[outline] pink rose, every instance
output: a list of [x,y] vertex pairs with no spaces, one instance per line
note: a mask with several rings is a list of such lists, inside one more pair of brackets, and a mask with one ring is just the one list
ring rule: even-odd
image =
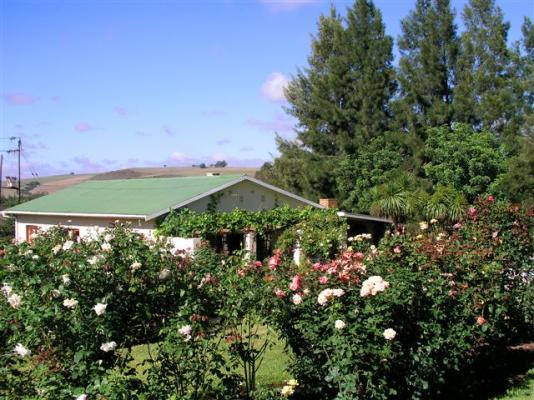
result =
[[280,254],[278,250],[277,250],[274,255],[269,258],[268,266],[270,270],[275,270],[278,265],[280,264],[281,260]]
[[476,324],[479,326],[481,326],[487,322],[483,316],[478,316],[476,319]]
[[239,269],[237,272],[238,276],[242,278],[243,277],[246,275],[246,271],[243,269]]
[[401,250],[399,246],[396,246],[393,251],[394,251],[395,254],[400,254],[401,252]]
[[318,280],[320,284],[325,284],[328,282],[329,278],[326,276],[320,276]]
[[301,278],[299,275],[295,275],[292,280],[291,284],[289,285],[289,289],[293,291],[295,291],[300,290],[301,286]]
[[488,203],[489,202],[493,202],[494,201],[494,197],[491,195],[490,194],[487,198]]
[[462,225],[461,223],[457,223],[453,225],[453,228],[455,229],[459,229],[463,226]]
[[286,295],[286,294],[283,290],[279,289],[276,289],[275,292],[274,292],[277,297],[281,299],[285,297]]
[[477,209],[474,207],[470,207],[468,210],[468,212],[469,216],[473,219],[476,219],[477,215]]
[[258,261],[256,261],[255,260],[254,265],[258,268],[262,267],[262,262]]

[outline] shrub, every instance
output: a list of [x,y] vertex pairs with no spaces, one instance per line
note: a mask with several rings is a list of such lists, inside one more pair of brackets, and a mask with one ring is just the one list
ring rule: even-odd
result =
[[[436,221],[421,224],[422,230],[414,234],[398,231],[385,237],[377,248],[365,243],[362,236],[358,237],[353,246],[332,261],[296,266],[283,259],[271,284],[280,306],[272,314],[272,319],[296,355],[292,369],[310,397],[343,399],[436,398],[455,382],[461,384],[462,376],[457,371],[466,371],[478,356],[521,339],[532,338],[532,240],[528,230],[532,223],[533,212],[505,203],[495,203],[491,196],[469,209],[465,220],[453,226],[439,227]],[[293,301],[295,295],[301,296],[298,302]]]

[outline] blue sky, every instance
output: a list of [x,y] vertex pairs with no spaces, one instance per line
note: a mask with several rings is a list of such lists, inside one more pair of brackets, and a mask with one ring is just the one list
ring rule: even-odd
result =
[[[139,166],[186,165],[223,159],[235,166],[257,166],[276,153],[274,132],[290,138],[293,122],[284,114],[281,88],[299,66],[304,66],[309,53],[310,35],[315,32],[318,16],[328,11],[329,1],[297,0],[213,0],[209,1],[89,0],[70,1],[48,0],[0,0],[0,137],[21,136],[23,141],[23,173],[27,176],[34,171],[41,176],[72,172],[93,172]],[[510,41],[518,40],[524,16],[534,17],[534,0],[499,0],[498,4],[511,24]],[[416,0],[377,0],[389,33],[395,38],[400,34],[400,19],[407,15]],[[7,173],[13,172],[14,156],[6,155]],[[336,6],[342,13],[351,2],[335,1]],[[466,1],[453,1],[453,6],[459,13]],[[0,149],[9,148],[10,140],[0,139]]]

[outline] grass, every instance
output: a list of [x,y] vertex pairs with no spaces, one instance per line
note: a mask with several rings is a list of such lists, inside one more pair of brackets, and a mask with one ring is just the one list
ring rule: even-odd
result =
[[[283,341],[278,338],[279,337],[271,337],[272,342],[272,346],[267,348],[264,357],[264,359],[257,373],[257,383],[258,387],[262,388],[282,386],[283,382],[293,377],[287,371],[291,355],[290,350],[285,349]],[[132,347],[132,355],[134,359],[132,365],[136,368],[139,375],[142,376],[143,372],[148,368],[148,365],[142,365],[143,361],[149,359],[149,345],[152,356],[156,356],[158,347],[157,343],[148,345],[140,345]],[[260,329],[259,334],[267,334],[265,328]]]
[[509,389],[504,395],[494,398],[493,400],[534,400],[534,367],[527,372],[527,373],[524,379],[521,383]]

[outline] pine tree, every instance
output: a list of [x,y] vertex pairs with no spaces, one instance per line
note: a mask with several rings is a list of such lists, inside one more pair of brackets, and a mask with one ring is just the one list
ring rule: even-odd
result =
[[504,132],[507,124],[512,118],[516,106],[510,66],[511,54],[507,46],[507,37],[510,24],[504,21],[502,11],[495,4],[494,0],[470,0],[463,10],[463,19],[465,26],[461,39],[461,54],[458,61],[458,81],[455,90],[455,112],[458,121],[468,123],[479,129],[486,129],[500,135]]
[[277,143],[280,157],[264,165],[257,176],[317,201],[318,196],[336,196],[335,167],[340,159],[355,153],[359,147],[367,143],[387,130],[390,119],[388,105],[395,91],[392,49],[393,39],[386,35],[380,12],[370,0],[357,0],[343,20],[333,6],[329,15],[319,19],[317,36],[312,39],[311,54],[308,60],[308,67],[299,71],[289,84],[285,94],[289,104],[285,111],[297,119],[297,139],[293,142],[279,139]]
[[319,33],[312,43],[312,53],[309,59],[309,67],[299,72],[289,85],[286,93],[289,104],[287,112],[298,119],[298,138],[304,146],[318,153],[331,156],[353,153],[357,147],[371,138],[382,133],[388,126],[388,104],[394,92],[394,70],[392,66],[392,38],[386,35],[380,12],[370,0],[357,0],[354,6],[348,10],[345,25],[333,7],[329,17],[321,17],[319,24]]
[[453,111],[452,107],[456,65],[459,48],[459,42],[454,21],[454,16],[448,0],[417,0],[415,8],[402,22],[402,36],[397,40],[401,56],[399,64],[398,78],[400,86],[400,100],[395,103],[396,117],[401,129],[424,136],[426,128],[451,123],[453,119]]

